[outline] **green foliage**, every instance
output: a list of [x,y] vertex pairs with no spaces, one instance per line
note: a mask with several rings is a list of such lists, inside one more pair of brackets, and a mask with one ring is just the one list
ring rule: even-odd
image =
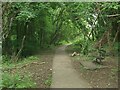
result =
[[116,68],[112,68],[111,70],[112,72],[110,73],[114,74],[119,72],[117,71],[119,71],[117,67]]
[[2,55],[2,58],[3,62],[2,63],[8,62],[6,63],[11,63],[10,57],[6,55]]
[[8,56],[3,56],[3,63],[2,61],[3,65],[2,67],[5,68],[13,68],[17,66],[21,66],[26,64],[31,63],[31,62],[40,60],[40,56],[39,58],[35,56],[31,56],[24,58],[20,59],[18,62],[14,63],[13,62]]
[[46,79],[44,83],[45,83],[45,85],[51,86],[52,80],[52,76],[50,74],[47,79]]
[[35,16],[32,12],[28,11],[21,11],[17,17],[16,18],[17,20],[24,21],[28,21],[30,19],[35,17]]
[[[69,43],[73,43],[74,45],[74,50],[83,53],[87,55],[91,49],[91,44],[92,42],[100,40],[104,32],[105,32],[111,29],[111,35],[110,39],[112,42],[118,29],[119,23],[119,14],[120,14],[119,10],[120,6],[118,2],[104,3],[100,2],[84,3],[75,3],[77,2],[69,3],[63,3],[65,2],[57,3],[53,3],[45,2],[47,3],[39,2],[34,3],[32,2],[16,2],[14,3],[4,3],[3,6],[3,35],[6,36],[3,40],[3,55],[7,55],[11,56],[15,53],[17,54],[20,49],[22,48],[20,55],[21,57],[25,56],[24,57],[32,55],[38,51],[48,47],[52,45],[57,45]],[[23,43],[23,39],[24,35],[26,37],[24,41]],[[23,49],[22,46],[22,42],[23,44]],[[118,16],[113,16],[116,15]]]
[[[36,85],[28,74],[23,75],[19,75],[19,73],[16,73],[12,74],[7,72],[3,72],[2,75],[2,80],[0,82],[0,87],[5,88],[35,88],[36,86]],[[19,59],[19,62],[15,63],[11,63],[9,59],[7,59],[9,58],[4,56],[4,59],[6,59],[6,61],[4,60],[2,60],[6,62],[3,62],[2,67],[2,68],[7,69],[12,69],[17,67],[15,66],[19,67],[23,66],[23,65],[31,63],[31,62],[39,60],[39,58],[35,56],[31,56],[23,59],[20,61]]]
[[30,77],[26,75],[22,76],[18,74],[12,74],[12,75],[9,73],[5,73],[7,72],[3,73],[2,77],[3,75],[2,79],[2,83],[1,87],[4,88],[32,88],[36,87],[36,85],[32,80],[31,78],[30,80]]
[[115,42],[112,48],[113,48],[113,51],[111,52],[113,52],[115,56],[120,56],[120,42]]
[[114,45],[114,49],[119,52],[120,50],[120,42],[116,42]]
[[[106,31],[111,30],[110,35],[111,35],[109,39],[111,42],[114,40],[116,33],[119,29],[120,15],[120,6],[119,2],[93,2],[89,3],[79,2],[81,3],[75,2],[70,3],[60,2],[62,3],[55,2],[51,3],[47,2],[5,2],[7,3],[3,3],[2,10],[3,10],[2,19],[2,28],[3,26],[2,34],[3,40],[2,44],[3,62],[3,68],[12,68],[16,66],[21,66],[27,63],[29,63],[35,60],[39,60],[39,58],[31,55],[35,55],[38,51],[42,51],[48,48],[52,48],[56,45],[68,44],[68,43],[72,44],[68,46],[68,47],[71,52],[79,52],[85,59],[89,60],[93,60],[94,56],[89,54],[97,51],[94,47],[94,43],[92,42],[98,42]],[[12,75],[8,73],[3,73],[2,87],[0,84],[1,87],[16,88],[28,88],[35,87],[35,85],[31,79],[27,75],[25,76],[21,76],[18,74],[14,74]],[[116,50],[120,51],[119,46],[120,45],[119,40],[116,40],[115,45],[114,43],[114,48],[115,52]],[[19,51],[21,51],[18,57],[20,57],[18,61],[16,63],[12,60],[13,56],[17,55]],[[51,85],[52,79],[51,81],[51,76],[48,76],[48,77],[44,83],[49,86]],[[106,44],[107,46],[108,48],[108,44]],[[81,69],[83,69],[82,66]]]

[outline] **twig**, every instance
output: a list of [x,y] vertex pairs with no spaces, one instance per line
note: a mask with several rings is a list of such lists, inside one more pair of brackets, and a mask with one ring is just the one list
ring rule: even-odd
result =
[[112,15],[105,15],[108,17],[115,17],[120,16],[120,14],[116,14]]

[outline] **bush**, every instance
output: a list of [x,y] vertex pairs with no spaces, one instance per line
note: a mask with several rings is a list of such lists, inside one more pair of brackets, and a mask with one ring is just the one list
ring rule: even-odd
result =
[[7,62],[10,63],[12,62],[9,56],[5,55],[2,55],[2,62],[5,63]]
[[29,76],[25,75],[27,76],[22,76],[21,74],[21,76],[18,74],[12,74],[12,75],[9,73],[8,74],[7,72],[3,73],[2,77],[3,75],[2,80],[2,85],[1,83],[0,87],[5,88],[32,88],[36,86],[36,84],[31,80]]

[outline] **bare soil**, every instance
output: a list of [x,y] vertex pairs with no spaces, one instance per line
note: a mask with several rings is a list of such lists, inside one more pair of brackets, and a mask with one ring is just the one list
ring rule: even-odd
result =
[[18,72],[21,76],[24,75],[29,75],[36,84],[38,86],[35,88],[50,88],[51,81],[48,81],[46,84],[46,80],[50,79],[51,77],[52,79],[52,66],[54,54],[54,50],[44,50],[40,52],[39,51],[38,55],[35,55],[40,58],[38,61],[34,61],[31,63],[29,63],[20,68],[15,68],[10,71],[13,73]]
[[49,80],[47,79],[52,77],[52,66],[54,54],[54,51],[42,51],[44,52],[37,56],[40,57],[40,61],[36,63],[43,63],[39,65],[39,64],[32,65],[26,68],[25,67],[26,71],[28,71],[31,75],[32,73],[32,77],[35,82],[36,82],[37,86],[37,88],[49,88],[50,86],[50,85],[45,83],[46,80]]
[[[93,88],[118,88],[118,57],[113,57],[115,56],[109,57],[111,56],[105,57],[107,58],[103,61],[103,65],[108,67],[100,69],[92,70],[88,70],[83,67],[80,63],[80,59],[81,60],[85,59],[81,56],[74,56],[76,57],[71,57],[71,59],[73,66],[76,70],[77,71],[78,71],[80,76],[81,76],[88,81]],[[68,52],[70,56],[70,54],[72,52]],[[80,58],[79,60],[75,58]]]

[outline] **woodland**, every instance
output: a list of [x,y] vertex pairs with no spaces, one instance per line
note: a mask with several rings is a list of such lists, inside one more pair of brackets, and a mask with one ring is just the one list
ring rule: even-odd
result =
[[[120,2],[66,2],[6,2],[2,3],[2,55],[3,79],[1,83],[0,81],[0,87],[5,88],[14,88],[35,87],[34,83],[26,77],[25,77],[23,81],[19,82],[20,77],[21,78],[20,74],[13,75],[13,77],[10,76],[11,71],[18,66],[18,64],[24,65],[23,61],[28,63],[31,62],[35,59],[41,59],[42,55],[41,53],[39,56],[40,58],[36,57],[37,54],[40,53],[44,52],[48,50],[52,50],[62,45],[68,45],[68,49],[69,48],[73,50],[67,50],[71,52],[71,53],[76,52],[84,56],[85,57],[90,56],[93,52],[97,52],[98,55],[101,49],[104,49],[105,53],[104,56],[110,56],[117,57],[120,55],[118,52],[120,51],[119,46],[120,48],[120,39],[117,37],[120,37]],[[46,82],[49,87],[51,83],[51,82],[50,78]],[[101,56],[100,58],[96,58],[98,59],[102,60]],[[93,57],[97,57],[97,55],[96,56]],[[12,78],[13,80],[10,79]]]

